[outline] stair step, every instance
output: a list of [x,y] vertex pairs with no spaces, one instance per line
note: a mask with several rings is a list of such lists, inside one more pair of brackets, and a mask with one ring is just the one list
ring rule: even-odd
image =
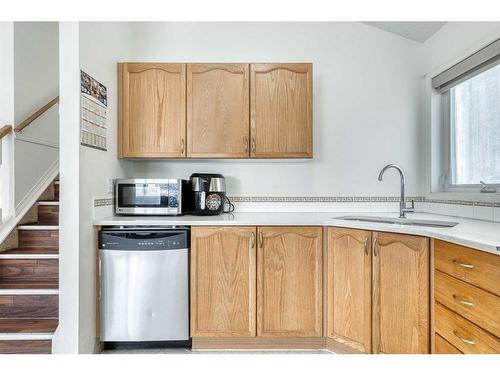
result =
[[16,248],[0,252],[0,258],[9,258],[13,259],[16,258],[20,258],[25,259],[23,258],[50,259],[57,259],[58,257],[59,249],[52,247],[27,247],[25,248]]
[[33,224],[29,224],[27,225],[20,225],[16,228],[19,230],[30,231],[58,231],[60,226],[56,225],[45,225]]
[[46,200],[44,201],[39,201],[38,200],[37,205],[42,206],[59,206],[60,204],[60,202],[55,200]]
[[57,294],[35,295],[21,295],[11,294],[9,295],[0,295],[0,317],[7,319],[23,318],[24,319],[29,318],[33,319],[40,318],[48,318],[57,319],[58,315],[58,302],[59,298]]
[[0,282],[4,282],[9,280],[20,281],[27,280],[35,282],[40,279],[57,279],[59,274],[59,264],[58,259],[0,259]]
[[0,333],[53,333],[56,329],[58,325],[58,318],[41,318],[37,319],[29,318],[24,318],[6,319],[0,318]]
[[51,354],[52,350],[52,334],[0,334],[0,354]]
[[46,247],[58,248],[59,244],[59,235],[58,226],[48,226],[26,225],[22,225],[18,227],[19,239],[19,247],[25,248],[26,247],[41,247],[48,248]]
[[[40,290],[50,290],[49,293],[53,294],[57,293],[59,285],[58,279],[49,279],[15,280],[9,279],[11,280],[0,280],[0,294],[12,294],[13,291],[20,290],[18,294],[28,294],[31,290],[31,294],[41,294]],[[37,290],[36,292],[33,290]]]
[[59,222],[59,204],[42,204],[38,203],[37,210],[38,221],[37,226],[55,225],[58,226]]

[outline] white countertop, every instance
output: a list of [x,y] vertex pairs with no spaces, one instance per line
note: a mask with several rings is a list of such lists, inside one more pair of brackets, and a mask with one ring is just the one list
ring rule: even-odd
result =
[[397,217],[397,213],[345,213],[333,212],[329,213],[291,212],[281,213],[269,212],[263,213],[240,212],[232,214],[224,214],[217,216],[194,216],[190,215],[180,216],[114,216],[94,220],[94,225],[105,226],[149,226],[153,225],[160,226],[215,226],[219,225],[250,226],[292,226],[297,225],[308,226],[330,226],[356,228],[377,231],[393,232],[419,235],[443,240],[500,255],[500,223],[455,217],[421,213],[408,214],[409,219],[450,221],[459,222],[457,226],[449,228],[440,228],[355,221],[338,220],[333,218],[346,215],[360,216]]

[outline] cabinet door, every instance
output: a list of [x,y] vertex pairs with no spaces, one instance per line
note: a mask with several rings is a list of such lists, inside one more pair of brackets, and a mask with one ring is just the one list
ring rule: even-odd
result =
[[372,268],[371,259],[371,232],[362,230],[342,228],[328,228],[328,260],[327,271],[328,285],[327,289],[328,295],[327,336],[353,348],[367,353],[371,353],[371,302]]
[[120,63],[119,68],[119,157],[185,157],[185,133],[186,129],[185,118],[186,91],[185,86],[186,69],[184,64],[138,63]]
[[430,295],[429,284],[429,238],[391,233],[374,232],[372,236],[373,247],[373,353],[403,354],[426,354],[430,352],[429,339],[429,313],[430,309],[429,302]]
[[322,333],[322,227],[258,227],[257,304],[257,335],[267,337],[279,336],[298,337],[320,337]]
[[313,153],[312,126],[312,64],[251,64],[251,157],[260,158],[311,158]]
[[249,64],[188,64],[187,71],[187,115],[188,157],[199,158],[249,158]]
[[256,264],[255,227],[192,227],[191,232],[191,331],[192,337],[236,337],[255,336],[255,304]]

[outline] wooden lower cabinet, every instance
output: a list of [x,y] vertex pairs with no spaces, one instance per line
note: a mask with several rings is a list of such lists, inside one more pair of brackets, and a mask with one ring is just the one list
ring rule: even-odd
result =
[[430,354],[430,327],[429,252],[429,239],[424,237],[382,232],[373,232],[372,238],[373,260],[373,308],[372,324],[373,330],[373,353],[410,354]]
[[192,337],[254,337],[256,332],[255,306],[256,256],[256,227],[232,227],[224,226],[222,227],[192,227],[191,232],[191,333]]
[[322,259],[322,227],[258,227],[257,277],[257,335],[263,337],[322,337],[322,308],[322,276],[323,272]]
[[341,228],[328,228],[327,274],[328,279],[327,296],[327,337],[350,348],[367,353],[413,354],[418,353],[429,353],[430,315],[429,262],[429,239],[417,236]]
[[372,270],[371,241],[371,231],[343,228],[328,228],[327,275],[328,280],[327,285],[328,314],[326,331],[327,337],[362,352],[371,353],[371,316],[372,312],[371,303]]
[[[434,307],[435,353],[442,353],[453,350],[450,346],[465,354],[500,354],[500,256],[439,240],[433,240],[434,260]],[[437,337],[441,337],[447,342],[448,346],[438,342]]]
[[435,334],[435,354],[464,354],[456,348],[438,334]]

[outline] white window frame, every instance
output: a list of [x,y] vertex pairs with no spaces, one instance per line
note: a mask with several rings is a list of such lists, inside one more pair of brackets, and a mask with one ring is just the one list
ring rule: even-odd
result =
[[[451,96],[451,90],[449,90],[441,94],[442,98],[443,123],[444,143],[442,159],[443,161],[443,167],[444,181],[443,188],[444,192],[453,193],[453,192],[464,193],[471,193],[478,192],[482,187],[479,181],[474,184],[451,184],[452,168],[453,166],[452,161],[453,157],[452,152],[452,147],[451,143],[453,134],[452,121],[451,114],[453,110],[452,107],[453,103]],[[497,188],[497,191],[500,190],[500,183],[491,183],[486,185]]]
[[450,63],[435,70],[424,76],[425,105],[424,109],[425,113],[426,132],[425,139],[426,165],[426,197],[436,199],[479,200],[493,202],[500,202],[500,184],[487,184],[497,189],[497,193],[481,193],[480,190],[482,186],[479,182],[475,184],[451,184],[451,139],[450,96],[449,91],[442,93],[432,87],[432,78],[489,44],[499,36],[483,41]]

